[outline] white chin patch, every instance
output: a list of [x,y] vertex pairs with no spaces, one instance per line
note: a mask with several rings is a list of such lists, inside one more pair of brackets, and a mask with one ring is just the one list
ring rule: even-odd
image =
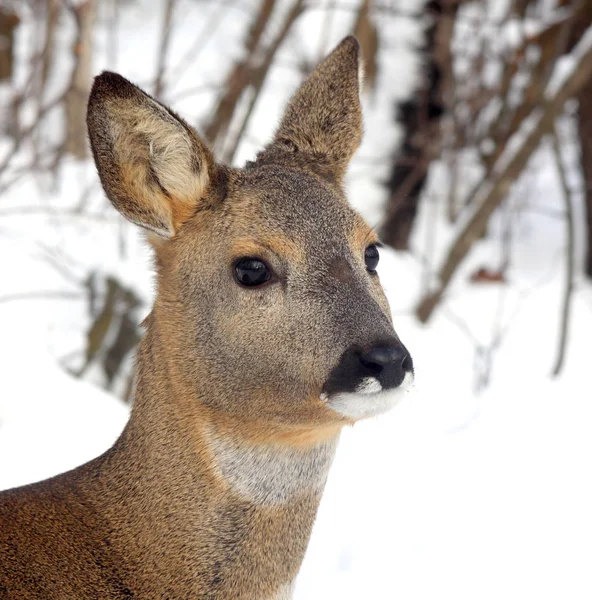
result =
[[362,419],[378,415],[388,411],[398,404],[412,386],[414,377],[411,372],[407,372],[400,386],[384,390],[378,380],[373,377],[365,378],[358,386],[355,392],[346,392],[323,398],[331,409],[343,416],[353,419]]

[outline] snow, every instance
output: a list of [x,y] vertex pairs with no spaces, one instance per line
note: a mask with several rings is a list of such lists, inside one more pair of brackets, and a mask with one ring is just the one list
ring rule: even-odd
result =
[[[296,600],[371,598],[375,600],[453,598],[460,600],[497,598],[582,599],[592,597],[592,487],[589,476],[592,453],[589,333],[592,329],[592,285],[577,275],[565,372],[557,380],[549,377],[556,351],[564,273],[563,202],[550,152],[543,147],[503,208],[493,219],[488,236],[479,242],[454,279],[442,306],[428,325],[420,325],[413,317],[413,307],[455,233],[442,216],[443,170],[433,169],[413,241],[414,251],[406,255],[383,249],[379,273],[392,307],[397,332],[415,357],[416,388],[399,407],[387,415],[361,423],[344,432],[296,589]],[[84,298],[7,300],[9,295],[48,290],[79,294],[79,287],[40,258],[47,248],[58,247],[78,279],[95,270],[118,275],[150,302],[152,291],[149,250],[135,230],[123,224],[94,187],[85,207],[92,219],[76,213],[82,191],[97,179],[91,164],[65,164],[55,194],[41,193],[43,181],[25,178],[3,195],[0,220],[0,489],[39,480],[83,463],[108,448],[126,423],[127,406],[87,381],[74,380],[64,369],[65,357],[83,347],[88,318]],[[348,186],[351,199],[372,225],[377,225],[384,196],[380,184],[388,169],[387,156],[396,134],[391,105],[414,85],[416,58],[410,59],[418,24],[397,18],[393,29],[384,17],[390,46],[399,49],[380,61],[400,62],[396,77],[383,75],[382,88],[390,91],[367,103],[366,139],[351,168]],[[235,43],[245,26],[244,13],[228,10],[219,26],[228,44],[213,35],[198,63],[187,68],[168,90],[171,96],[205,82],[220,81],[240,47]],[[140,58],[154,43],[159,15],[141,5],[126,7],[127,25],[121,27],[118,70],[140,83],[149,82],[153,73]],[[240,163],[271,135],[282,106],[297,80],[293,70],[278,66],[238,153]],[[204,3],[186,3],[171,64],[177,65],[211,17]],[[499,267],[508,238],[512,253],[505,286],[468,283],[469,276],[478,266]],[[208,92],[181,100],[174,107],[194,123],[205,117],[214,97]],[[59,206],[73,213],[66,219],[53,212],[1,218],[2,212],[24,206],[45,210]],[[331,43],[348,27],[345,16],[333,25]],[[108,37],[103,29],[99,37],[99,58],[105,54]],[[284,62],[293,58],[290,45],[282,55]],[[200,9],[200,20],[189,18],[189,11]],[[575,169],[573,147],[565,154]],[[581,182],[573,175],[574,190],[581,190]],[[117,250],[120,238],[125,241],[125,253]],[[97,70],[108,66],[100,58]],[[515,215],[508,230],[508,213]]]
[[[589,305],[579,304],[573,321],[580,324],[571,345],[569,375],[554,383],[546,376],[556,331],[548,328],[548,315],[558,312],[550,304],[549,289],[530,302],[528,312],[501,352],[489,390],[475,397],[466,378],[473,360],[459,333],[442,316],[430,328],[420,328],[410,320],[394,319],[403,339],[412,351],[418,371],[414,399],[381,419],[357,425],[346,433],[332,473],[301,577],[297,598],[391,598],[422,599],[439,597],[470,598],[588,598],[592,590],[587,564],[592,556],[592,517],[589,510],[592,492],[587,476],[592,448],[589,430],[592,414],[589,389],[584,377],[587,361],[583,348],[592,323]],[[488,307],[477,311],[475,298],[462,314],[469,319],[492,314]],[[382,267],[396,267],[397,258],[389,256]],[[573,350],[576,343],[583,349],[579,357]]]
[[[34,346],[15,349],[11,343],[4,341],[0,346],[0,359],[2,366],[2,393],[0,397],[0,487],[4,489],[40,480],[73,468],[99,455],[116,440],[128,418],[128,409],[123,403],[88,383],[74,379],[56,366],[55,359]],[[1,319],[2,331],[8,331],[11,341],[17,338],[9,326]]]

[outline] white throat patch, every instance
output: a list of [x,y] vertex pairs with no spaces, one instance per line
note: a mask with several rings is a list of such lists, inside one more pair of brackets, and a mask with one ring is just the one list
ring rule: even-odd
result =
[[311,493],[318,494],[322,493],[337,446],[337,438],[306,448],[289,447],[278,444],[265,444],[256,445],[236,442],[208,431],[207,437],[219,476],[243,499],[259,505],[270,506],[286,503],[296,496]]

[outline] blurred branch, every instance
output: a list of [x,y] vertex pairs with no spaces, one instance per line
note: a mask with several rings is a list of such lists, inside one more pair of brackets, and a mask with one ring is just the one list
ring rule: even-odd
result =
[[[324,13],[318,44],[318,50],[316,54],[316,62],[320,62],[325,56],[328,50],[328,43],[335,15],[335,11],[327,10]],[[324,0],[327,4],[329,0]]]
[[4,295],[0,295],[0,303],[4,303],[16,301],[29,300],[46,300],[50,299],[69,300],[77,300],[82,298],[84,294],[77,292],[73,292],[54,290],[50,290],[46,291],[40,291],[19,293]]
[[17,135],[13,137],[12,146],[7,152],[4,158],[0,164],[0,176],[8,169],[12,161],[20,150],[23,141],[29,138],[39,124],[40,120],[44,118],[51,110],[62,104],[70,88],[67,88],[66,90],[47,104],[38,112],[36,120],[24,129],[20,129]]
[[46,14],[45,35],[44,44],[40,55],[41,63],[38,76],[37,87],[35,93],[40,106],[41,106],[49,74],[53,64],[55,40],[55,35],[60,9],[60,0],[46,0],[45,6]]
[[[584,202],[585,237],[586,250],[584,265],[584,272],[588,279],[592,280],[592,77],[580,91],[578,95],[577,134],[580,144],[579,161],[584,186],[583,190]],[[569,45],[576,45],[592,20],[592,0],[588,0],[588,12],[582,11],[579,20],[575,23]]]
[[371,16],[374,8],[375,0],[362,0],[353,29],[353,33],[359,41],[361,49],[361,53],[364,67],[363,90],[373,95],[376,90],[376,85],[378,69],[378,59],[379,41],[377,28]]
[[[482,138],[489,138],[494,144],[494,152],[482,157],[489,173],[505,149],[508,141],[518,130],[528,116],[541,101],[558,59],[565,51],[573,25],[583,7],[581,2],[562,18],[553,22],[536,34],[525,38],[523,44],[514,54],[513,59],[506,62],[506,69],[499,94],[503,103],[496,120],[489,125],[489,129],[482,133]],[[519,103],[509,101],[515,94],[516,90],[511,89],[511,83],[517,81],[518,65],[524,66],[528,48],[536,46],[540,51],[540,58],[522,76],[528,76],[528,82],[523,89]]]
[[[93,273],[87,280],[85,284],[88,291],[88,303],[92,321],[86,337],[85,359],[79,370],[69,370],[75,375],[80,377],[94,363],[99,362],[105,376],[105,388],[112,389],[116,378],[121,372],[125,360],[139,341],[137,312],[137,308],[142,305],[141,299],[130,289],[123,286],[116,278],[108,275],[103,282],[101,274]],[[124,397],[128,400],[130,394],[129,381],[125,381]],[[99,284],[106,287],[105,293],[100,295],[98,292]]]
[[575,230],[572,193],[568,183],[566,170],[563,162],[560,143],[555,126],[552,135],[552,144],[565,206],[565,216],[567,247],[566,252],[566,283],[563,301],[558,352],[552,374],[555,378],[560,374],[564,364],[569,330],[569,324],[574,284],[575,240]]
[[[324,4],[320,1],[311,0],[304,6],[304,10],[329,11],[341,11],[354,13],[358,11],[360,7],[359,2],[349,2],[342,0],[333,0]],[[415,12],[403,10],[395,6],[394,3],[384,2],[374,4],[374,11],[391,16],[414,19],[419,18],[422,14],[418,11]]]
[[233,160],[241,140],[246,130],[248,124],[260,95],[266,78],[274,60],[277,52],[287,36],[295,22],[302,12],[303,8],[303,0],[295,0],[280,29],[276,36],[265,51],[264,56],[259,66],[252,71],[250,85],[252,91],[248,106],[243,115],[241,123],[230,146],[226,148],[222,155],[222,159],[229,163]]
[[17,207],[0,211],[0,218],[13,217],[20,217],[25,215],[56,216],[67,218],[72,218],[70,217],[85,219],[92,221],[103,222],[111,222],[115,223],[120,221],[121,217],[116,214],[106,215],[95,213],[86,213],[75,210],[54,209],[47,207],[30,207],[24,206],[22,207]]
[[413,96],[397,105],[397,121],[403,129],[404,136],[393,165],[387,184],[389,194],[387,207],[380,234],[386,243],[399,250],[408,250],[413,227],[431,163],[442,153],[442,120],[450,105],[449,91],[453,86],[452,42],[454,28],[461,0],[450,1],[434,0],[424,5],[425,17],[429,24],[424,30],[421,56],[425,63],[421,71],[421,82]]
[[257,50],[274,8],[276,0],[261,0],[257,14],[251,24],[245,45],[245,51],[244,58],[236,64],[229,74],[223,87],[223,92],[209,122],[204,128],[204,135],[210,142],[214,142],[227,130],[239,100],[243,92],[249,85],[251,80],[253,55]]
[[228,7],[218,2],[217,10],[213,12],[209,19],[196,37],[194,44],[189,48],[174,68],[170,68],[168,75],[169,80],[176,80],[181,77],[188,67],[195,62],[201,52],[216,32],[226,13]]
[[166,0],[160,44],[157,61],[158,60],[156,75],[154,86],[154,97],[161,98],[164,88],[164,77],[169,49],[172,26],[172,19],[176,4],[176,0]]
[[[39,115],[42,111],[49,75],[53,66],[54,56],[55,37],[57,25],[61,7],[61,0],[47,0],[45,7],[45,34],[44,43],[39,58],[39,67],[31,66],[31,73],[38,75],[36,79],[32,96],[36,99],[36,115],[34,122],[39,123],[40,119]],[[41,149],[39,145],[39,141],[41,136],[41,127],[36,127],[32,134],[34,157],[33,162],[36,167],[38,163],[41,155]]]
[[482,188],[484,195],[483,200],[457,236],[439,273],[436,289],[423,297],[416,308],[416,313],[420,321],[426,322],[442,297],[458,267],[469,251],[474,243],[485,231],[490,217],[506,195],[511,186],[521,174],[543,137],[552,131],[556,119],[568,99],[576,95],[592,76],[592,27],[590,27],[572,54],[574,62],[574,68],[563,80],[554,96],[546,100],[540,109],[538,118],[532,130],[524,138],[512,156],[501,155],[499,163],[503,163],[495,174],[493,181],[484,180]]
[[[45,261],[66,280],[77,286],[83,286],[83,278],[76,274],[70,266],[73,263],[72,259],[68,259],[62,251],[58,248],[48,246],[41,242],[36,242],[36,245],[41,252],[40,258]],[[65,263],[70,262],[70,265],[69,265]]]
[[208,83],[204,83],[200,85],[177,92],[171,95],[167,96],[168,101],[172,103],[177,102],[185,98],[209,91],[219,88],[220,83],[216,82],[212,82]]
[[12,78],[14,58],[14,43],[15,31],[21,21],[16,11],[11,6],[4,6],[0,5],[0,81],[8,81]]
[[[95,8],[95,0],[86,0],[79,4],[67,3],[75,21],[77,30],[76,40],[73,48],[74,64],[69,88],[66,94],[65,104],[66,112],[66,141],[63,150],[78,159],[84,159],[88,153],[86,134],[86,104],[91,84],[91,73],[93,28]],[[58,151],[58,156],[62,155]]]

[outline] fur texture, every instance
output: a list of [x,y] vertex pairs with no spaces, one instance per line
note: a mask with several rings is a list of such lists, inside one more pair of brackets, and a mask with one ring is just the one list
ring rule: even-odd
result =
[[[376,241],[375,234],[348,205],[342,187],[343,174],[363,132],[358,94],[358,43],[348,37],[295,93],[271,145],[242,170],[218,165],[198,134],[174,114],[118,75],[105,73],[97,78],[88,105],[89,134],[98,171],[107,196],[125,217],[162,237],[153,236],[157,274],[157,297],[138,350],[135,400],[130,421],[114,447],[94,461],[53,479],[0,494],[0,596],[4,599],[130,599],[288,600],[304,554],[341,428],[367,414],[390,403],[388,393],[365,379],[355,397],[323,392],[325,383],[350,349],[370,349],[377,340],[396,339],[387,303],[376,274],[369,273],[364,262],[365,247]],[[235,261],[246,256],[264,260],[274,274],[268,284],[247,289],[235,280]]]

